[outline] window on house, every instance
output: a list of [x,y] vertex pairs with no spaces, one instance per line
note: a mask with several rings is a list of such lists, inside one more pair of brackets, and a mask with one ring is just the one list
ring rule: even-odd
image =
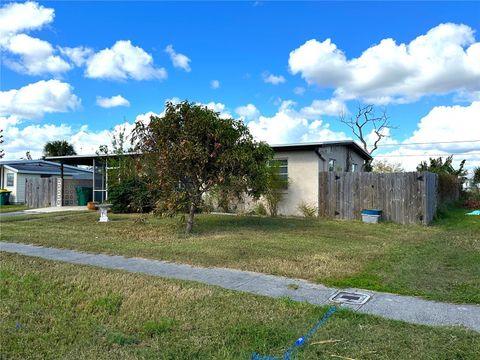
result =
[[286,189],[288,188],[288,160],[286,159],[275,159],[269,161],[269,166],[277,166],[279,170],[279,174],[283,185],[282,187]]
[[328,163],[328,171],[332,172],[335,171],[336,161],[335,159],[330,159]]
[[7,184],[5,184],[9,187],[13,187],[14,185],[14,173],[7,173]]
[[358,170],[358,165],[354,163],[353,165],[352,163],[351,170],[353,172],[357,172]]

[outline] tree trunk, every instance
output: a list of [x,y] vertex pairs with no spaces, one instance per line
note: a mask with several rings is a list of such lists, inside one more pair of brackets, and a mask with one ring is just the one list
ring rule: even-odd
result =
[[194,216],[196,207],[194,202],[192,202],[190,206],[190,208],[186,225],[185,233],[188,234],[190,234],[193,227],[194,220]]

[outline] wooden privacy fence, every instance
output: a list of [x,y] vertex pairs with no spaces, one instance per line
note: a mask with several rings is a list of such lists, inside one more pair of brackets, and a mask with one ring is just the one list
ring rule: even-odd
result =
[[25,181],[25,203],[28,207],[35,208],[40,208],[45,207],[56,206],[57,194],[57,178],[27,178]]
[[[25,203],[28,207],[37,208],[55,206],[62,206],[62,194],[61,190],[62,182],[61,178],[57,178],[53,177],[49,178],[35,178],[26,178],[25,189]],[[92,187],[92,180],[72,179],[63,179],[64,185],[63,206],[73,206],[77,205],[76,186]]]
[[392,173],[323,172],[319,173],[319,216],[347,219],[361,219],[361,209],[382,209],[382,219],[403,224],[412,224],[417,223],[428,224],[433,220],[437,208],[438,178],[436,174],[424,172]]

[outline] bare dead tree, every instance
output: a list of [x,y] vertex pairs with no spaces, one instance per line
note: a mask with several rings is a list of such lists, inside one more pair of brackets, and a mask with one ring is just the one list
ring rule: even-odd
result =
[[[390,122],[390,120],[385,109],[382,110],[380,114],[376,113],[373,105],[368,105],[363,107],[359,106],[357,114],[347,119],[344,113],[340,115],[340,121],[349,127],[362,144],[364,150],[371,155],[378,147],[379,142],[384,138],[389,136],[385,132],[386,130],[395,128]],[[375,135],[375,140],[370,146],[367,143],[366,137],[372,130]]]
[[[371,155],[377,149],[379,144],[382,139],[389,136],[387,130],[395,128],[390,122],[389,118],[385,109],[381,110],[379,115],[375,110],[374,105],[367,105],[363,107],[359,105],[358,107],[358,111],[354,116],[347,118],[343,112],[340,116],[340,121],[349,127],[361,143],[365,151]],[[375,139],[372,144],[369,145],[366,138],[372,131],[375,135]],[[364,171],[372,171],[372,165],[370,160],[363,165]]]

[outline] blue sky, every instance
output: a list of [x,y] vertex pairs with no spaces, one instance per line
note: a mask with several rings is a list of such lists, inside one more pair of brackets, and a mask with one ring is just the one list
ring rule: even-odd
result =
[[[16,11],[11,2],[4,4],[0,11],[13,25],[3,29],[1,74],[0,127],[5,129],[6,158],[16,158],[29,151],[38,156],[45,140],[65,138],[75,143],[77,151],[89,152],[100,143],[109,143],[107,131],[122,123],[133,123],[138,115],[150,112],[161,113],[165,99],[185,99],[210,105],[227,116],[243,117],[255,135],[272,143],[331,140],[353,136],[337,119],[341,109],[352,115],[359,104],[373,103],[378,108],[386,108],[392,121],[397,127],[386,141],[399,146],[386,147],[380,152],[392,156],[389,160],[401,162],[408,168],[423,158],[419,155],[472,152],[467,157],[472,166],[479,163],[480,144],[474,143],[424,146],[420,149],[400,144],[412,142],[466,141],[480,139],[480,35],[480,4],[475,2],[388,2],[259,2],[74,2],[58,1],[19,4],[28,7],[28,11]],[[448,127],[446,116],[462,117],[455,132]],[[127,57],[113,71],[107,55]],[[81,59],[70,57],[67,49],[87,49]],[[408,44],[422,36],[427,37],[414,46]],[[26,115],[22,107],[24,100],[31,108]],[[120,106],[102,107],[100,98],[111,99],[103,104]],[[361,55],[374,48],[371,59]],[[214,79],[220,84],[216,89],[211,86]],[[36,84],[33,91],[25,91],[29,85]],[[137,59],[149,59],[139,66]],[[178,56],[175,67],[171,55]]]

